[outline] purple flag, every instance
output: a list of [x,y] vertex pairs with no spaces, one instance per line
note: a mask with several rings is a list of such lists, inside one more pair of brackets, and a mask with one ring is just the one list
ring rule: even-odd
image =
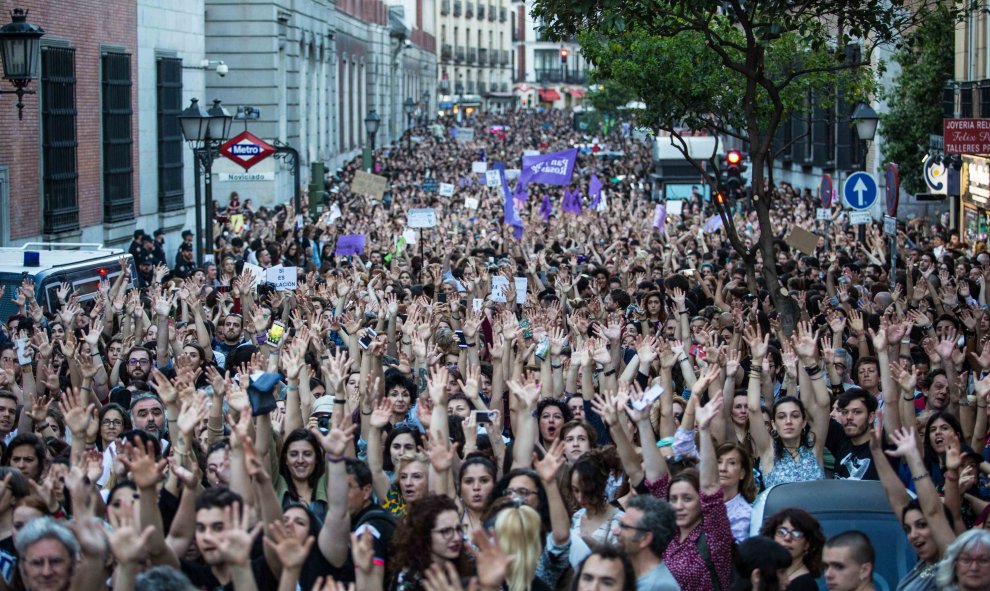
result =
[[337,239],[335,254],[338,256],[352,256],[356,254],[363,254],[365,242],[365,234],[353,234],[351,235],[342,235]]
[[520,201],[524,202],[528,200],[528,193],[524,184],[517,181],[514,191],[514,198]]
[[523,222],[518,214],[512,194],[510,192],[508,183],[505,177],[505,166],[503,162],[494,163],[494,169],[498,171],[502,187],[504,199],[503,213],[504,215],[504,223],[513,226],[514,237],[518,240],[522,239],[523,231]]
[[704,231],[707,233],[713,233],[723,228],[723,221],[720,215],[716,214],[711,217],[707,220],[703,226]]
[[579,191],[575,190],[572,192],[565,188],[564,197],[562,203],[562,209],[564,212],[568,212],[576,214],[580,214],[582,210],[581,196]]
[[548,194],[544,194],[543,197],[539,212],[545,221],[549,221],[550,216],[553,210],[551,201]]
[[596,210],[601,201],[601,194],[603,186],[596,174],[593,174],[589,184],[589,196],[592,200],[589,205],[589,209]]
[[573,170],[577,156],[577,148],[554,153],[529,156],[524,156],[520,180],[523,184],[538,183],[556,185],[568,185],[571,181]]
[[664,205],[658,204],[655,209],[653,221],[653,227],[658,231],[662,233],[665,232],[665,228],[667,213]]

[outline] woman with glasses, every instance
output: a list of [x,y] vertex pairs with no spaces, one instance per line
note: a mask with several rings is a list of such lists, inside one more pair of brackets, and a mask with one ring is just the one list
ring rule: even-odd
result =
[[981,529],[964,532],[947,549],[945,555],[938,568],[937,581],[940,591],[979,591],[990,589],[990,532]]
[[395,575],[389,588],[393,591],[416,591],[425,589],[423,582],[427,569],[434,564],[442,565],[453,564],[461,576],[468,575],[470,570],[457,507],[453,499],[442,495],[424,495],[423,497],[408,504],[405,516],[399,523],[393,538],[394,555],[392,565]]
[[805,511],[797,508],[787,508],[778,512],[766,520],[760,534],[772,539],[787,550],[790,556],[790,564],[786,571],[787,591],[815,591],[819,588],[815,579],[822,574],[822,553],[825,537],[820,525],[816,519]]

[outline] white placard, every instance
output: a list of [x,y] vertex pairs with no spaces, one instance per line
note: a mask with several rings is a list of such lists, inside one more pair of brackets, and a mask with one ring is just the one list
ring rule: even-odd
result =
[[528,285],[528,277],[516,277],[514,278],[516,293],[516,304],[524,304],[526,300]]
[[608,210],[608,205],[606,192],[602,190],[599,203],[595,210],[598,212],[604,212]]
[[645,391],[640,399],[632,402],[633,406],[636,410],[643,411],[647,410],[652,404],[662,396],[664,389],[659,385],[654,385]]
[[457,141],[463,142],[474,141],[474,129],[472,128],[458,127],[456,137]]
[[472,210],[478,210],[480,202],[478,198],[472,197],[466,197],[464,203],[465,208]]
[[453,196],[454,190],[454,185],[451,183],[440,183],[438,186],[438,196],[444,196],[449,197]]
[[530,150],[525,150],[523,151],[523,155],[524,157],[529,156],[535,156],[540,155],[540,151],[539,150],[535,150],[529,149]]
[[503,275],[493,275],[491,278],[491,292],[490,296],[494,302],[501,303],[506,303],[505,293],[509,284],[508,280]]
[[256,285],[262,283],[266,282],[266,272],[261,266],[246,262],[243,265],[243,270],[248,271],[251,273],[255,281]]
[[331,204],[331,205],[328,219],[329,223],[333,223],[342,216],[342,214],[339,205],[335,202]]
[[416,244],[418,240],[418,234],[413,228],[407,228],[402,231],[402,236],[405,240],[407,244]]
[[407,214],[407,226],[411,228],[431,228],[437,225],[436,211],[432,208],[420,208],[418,209],[410,209]]
[[682,200],[667,200],[666,204],[666,208],[668,215],[678,215],[678,216],[682,214],[684,201]]
[[486,184],[487,187],[497,187],[501,184],[501,180],[500,176],[499,171],[495,170],[490,170],[485,172]]
[[297,267],[285,267],[280,265],[267,269],[266,274],[266,282],[274,285],[276,290],[294,290],[297,286]]
[[872,223],[872,214],[868,211],[849,211],[849,220],[851,225],[864,225]]
[[831,221],[832,217],[830,208],[816,208],[816,220],[823,221]]
[[521,173],[521,169],[505,169],[505,175],[506,179],[511,181],[519,178]]
[[472,173],[478,174],[482,174],[486,173],[488,169],[487,166],[487,162],[481,161],[473,161],[472,164]]
[[896,236],[897,232],[897,218],[885,215],[884,218],[884,233],[889,236]]

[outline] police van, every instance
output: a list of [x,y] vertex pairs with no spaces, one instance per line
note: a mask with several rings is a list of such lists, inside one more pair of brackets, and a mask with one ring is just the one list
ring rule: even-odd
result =
[[14,301],[18,288],[26,277],[34,280],[36,298],[45,313],[52,313],[58,305],[57,290],[64,281],[71,286],[71,293],[77,295],[81,303],[96,297],[102,278],[114,282],[121,272],[120,258],[124,256],[130,269],[131,282],[137,275],[135,264],[130,254],[119,248],[108,248],[96,243],[29,243],[19,248],[9,247],[0,248],[0,285],[6,289],[0,301],[0,322],[6,323],[9,316],[19,313]]

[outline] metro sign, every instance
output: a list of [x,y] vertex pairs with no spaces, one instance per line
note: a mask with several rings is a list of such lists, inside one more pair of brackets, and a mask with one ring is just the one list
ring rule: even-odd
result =
[[276,153],[276,148],[246,130],[231,139],[220,148],[220,153],[247,170],[259,162]]

